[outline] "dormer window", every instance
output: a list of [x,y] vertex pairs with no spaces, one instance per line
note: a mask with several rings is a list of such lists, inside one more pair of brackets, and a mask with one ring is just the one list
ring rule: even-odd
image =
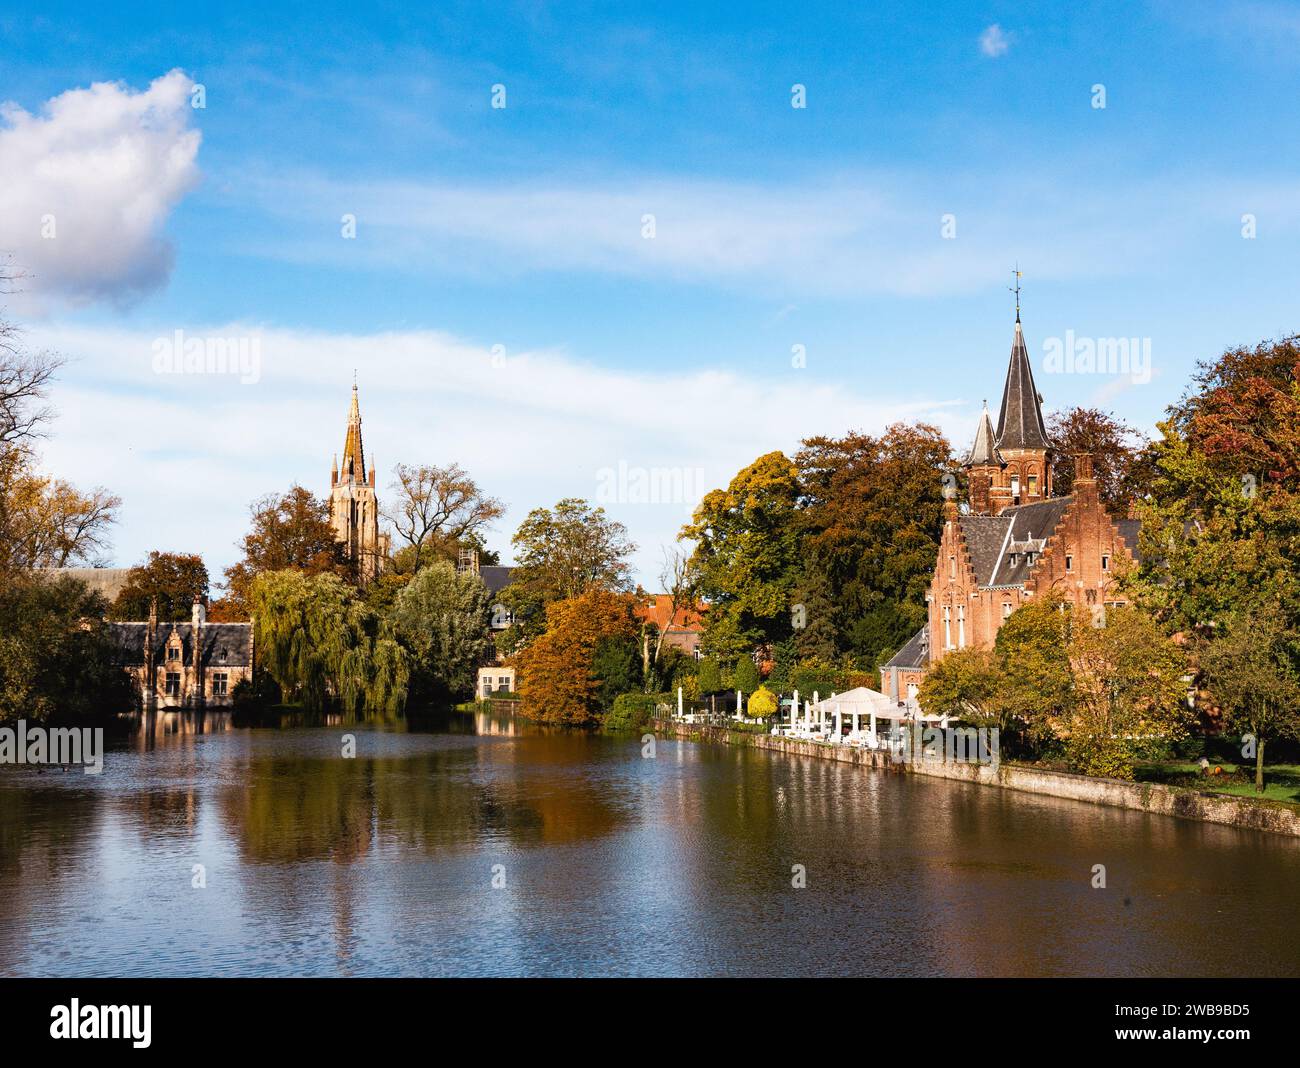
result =
[[180,649],[175,646],[169,646],[167,650],[167,661],[175,661],[179,659],[180,653]]
[[1017,565],[1018,559],[1018,555],[1015,551],[1009,554],[1008,560],[1009,566],[1014,567]]

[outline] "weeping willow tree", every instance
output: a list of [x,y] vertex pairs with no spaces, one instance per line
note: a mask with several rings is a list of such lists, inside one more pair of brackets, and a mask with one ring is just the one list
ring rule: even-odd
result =
[[346,713],[400,711],[405,701],[409,675],[405,652],[389,636],[376,636],[378,622],[358,599],[353,588],[333,574],[308,575],[296,570],[266,572],[253,580],[251,602],[255,620],[255,639],[259,660],[280,687],[286,701],[300,703],[309,712],[322,712],[331,698],[337,699]]

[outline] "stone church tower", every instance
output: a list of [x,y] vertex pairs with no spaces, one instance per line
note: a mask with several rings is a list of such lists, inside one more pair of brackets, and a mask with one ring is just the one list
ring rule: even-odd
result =
[[361,582],[371,582],[383,569],[389,556],[390,535],[379,531],[379,505],[375,489],[375,471],[373,465],[367,473],[363,448],[357,388],[354,383],[353,388],[341,469],[336,455],[331,472],[330,510],[332,523],[337,539],[344,544],[348,559],[354,562]]

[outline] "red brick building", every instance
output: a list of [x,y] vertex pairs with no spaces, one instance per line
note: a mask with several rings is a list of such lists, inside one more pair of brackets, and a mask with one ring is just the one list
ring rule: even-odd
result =
[[969,647],[990,648],[1003,621],[1032,598],[1055,592],[1092,615],[1127,600],[1114,586],[1118,565],[1136,552],[1139,522],[1112,517],[1099,499],[1090,456],[1077,455],[1073,496],[1052,497],[1051,467],[1054,451],[1046,429],[1018,314],[996,431],[986,406],[965,464],[970,500],[964,508],[948,501],[935,571],[927,597],[929,621],[882,669],[882,691],[900,701],[910,695],[930,665],[951,651]]

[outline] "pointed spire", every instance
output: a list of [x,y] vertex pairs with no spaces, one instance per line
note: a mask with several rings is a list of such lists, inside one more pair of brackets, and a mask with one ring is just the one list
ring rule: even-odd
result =
[[995,444],[995,436],[986,400],[985,402],[973,445],[966,461],[966,467],[986,465],[1001,465],[1003,461],[997,451]]
[[994,445],[999,449],[1046,449],[1050,446],[1041,409],[1041,398],[1037,392],[1032,373],[1031,363],[1025,343],[1018,313]]
[[366,482],[366,470],[362,442],[360,413],[357,386],[353,383],[350,409],[343,453],[342,475],[345,482],[360,484]]

